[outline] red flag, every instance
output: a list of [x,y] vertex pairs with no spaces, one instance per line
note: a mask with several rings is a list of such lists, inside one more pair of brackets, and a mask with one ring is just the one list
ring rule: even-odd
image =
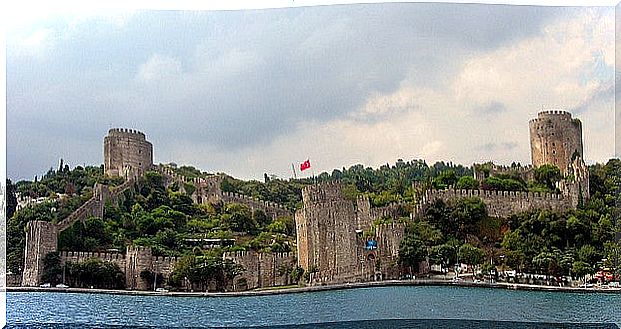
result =
[[308,160],[304,161],[304,162],[300,164],[300,171],[303,171],[310,168],[311,167],[310,160]]

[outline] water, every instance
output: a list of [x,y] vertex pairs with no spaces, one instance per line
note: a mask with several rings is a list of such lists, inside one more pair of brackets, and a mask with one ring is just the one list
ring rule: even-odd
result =
[[621,324],[621,294],[567,293],[457,287],[407,286],[394,286],[264,296],[236,297],[188,297],[144,296],[35,292],[7,293],[7,323],[15,327],[51,324],[140,326],[203,327],[283,325],[385,319],[455,319],[560,323],[612,323]]

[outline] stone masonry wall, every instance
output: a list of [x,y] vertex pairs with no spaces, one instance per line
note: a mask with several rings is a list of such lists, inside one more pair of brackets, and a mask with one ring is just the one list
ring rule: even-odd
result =
[[45,256],[49,253],[57,250],[57,231],[56,227],[53,223],[42,221],[31,221],[27,223],[27,228],[25,248],[25,259],[24,268],[22,276],[22,286],[37,286],[40,284],[43,267],[43,261]]
[[583,158],[582,126],[580,120],[572,118],[571,113],[563,111],[553,110],[539,112],[537,118],[530,120],[529,124],[532,162],[533,166],[538,167],[545,164],[552,164],[557,166],[563,174],[567,174],[568,168],[572,161],[574,154]]
[[244,268],[242,274],[234,278],[233,286],[233,290],[237,291],[276,286],[282,286],[292,284],[289,273],[296,265],[296,258],[294,253],[264,253],[252,251],[244,251],[240,252],[228,252],[223,254],[223,258],[232,260]]
[[60,252],[61,260],[61,264],[68,262],[78,263],[83,262],[89,259],[95,258],[116,264],[126,275],[126,284],[128,289],[145,290],[151,290],[154,288],[146,285],[148,284],[140,277],[140,273],[144,270],[148,270],[154,273],[161,274],[167,279],[172,272],[177,261],[177,257],[156,257],[151,255],[151,249],[147,247],[133,246],[128,246],[126,254],[118,253],[79,252],[67,251]]
[[[298,264],[307,271],[314,271],[310,276],[310,284],[322,284],[367,281],[376,279],[397,277],[398,271],[396,264],[398,249],[404,233],[404,225],[396,222],[404,214],[404,210],[410,208],[404,203],[397,203],[382,207],[371,207],[367,197],[362,196],[353,201],[343,197],[341,187],[338,181],[305,187],[302,192],[304,207],[296,212],[295,217],[297,234]],[[371,228],[375,220],[387,216],[394,221],[390,224],[381,224],[376,227],[374,239],[378,241],[378,248],[374,250],[365,250],[366,240],[363,233]],[[421,207],[417,206],[412,210],[417,213]]]
[[427,190],[423,198],[423,204],[429,203],[437,199],[441,199],[445,201],[468,197],[479,197],[485,204],[489,215],[493,217],[507,217],[513,214],[536,209],[548,209],[561,211],[572,208],[571,200],[559,194],[532,192],[501,191],[481,190],[459,190],[452,189],[448,190]]
[[153,166],[153,147],[151,143],[147,141],[143,133],[132,129],[125,129],[115,128],[109,130],[108,134],[104,139],[104,171],[106,175],[113,176],[129,177],[130,174],[140,174],[147,170]]
[[224,177],[219,175],[203,178],[186,179],[185,177],[177,175],[173,170],[165,167],[158,167],[158,169],[166,178],[167,185],[177,182],[182,189],[185,183],[191,184],[197,189],[190,195],[194,202],[201,204],[222,202],[225,203],[237,203],[245,205],[252,210],[263,210],[269,217],[274,218],[286,216],[290,216],[293,214],[286,208],[279,204],[254,198],[243,194],[226,192],[221,190],[220,185]]
[[405,224],[392,222],[392,223],[379,225],[376,229],[376,237],[378,244],[378,259],[381,259],[380,267],[383,279],[399,279],[398,262],[399,248],[405,234]]
[[83,262],[90,259],[95,258],[100,259],[103,261],[111,262],[118,265],[121,270],[125,269],[126,262],[125,255],[121,253],[108,253],[86,252],[61,251],[60,254],[61,260],[61,264],[65,264],[66,262],[77,263]]

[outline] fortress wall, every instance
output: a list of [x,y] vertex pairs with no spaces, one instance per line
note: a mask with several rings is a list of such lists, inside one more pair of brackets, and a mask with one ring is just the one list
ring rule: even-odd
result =
[[389,217],[394,219],[398,219],[400,217],[407,205],[405,202],[401,202],[397,203],[392,203],[388,205],[383,207],[371,208],[371,218],[375,219],[383,217]]
[[61,264],[65,264],[67,262],[77,263],[82,262],[94,258],[101,259],[102,261],[111,262],[118,265],[122,271],[126,267],[125,255],[118,253],[109,253],[85,252],[61,251],[60,254],[61,260]]
[[263,210],[269,217],[276,218],[291,215],[290,211],[278,204],[273,202],[264,201],[244,195],[236,193],[222,192],[221,198],[224,203],[237,203],[242,204],[248,206],[252,210]]
[[153,257],[151,248],[140,246],[127,246],[125,270],[126,278],[126,285],[128,289],[145,290],[150,289],[145,281],[140,278],[140,273],[145,270],[153,271]]
[[509,191],[472,190],[428,190],[425,194],[423,203],[428,203],[438,199],[447,200],[455,200],[467,197],[479,197],[485,204],[489,215],[495,217],[507,217],[513,214],[536,209],[548,209],[561,211],[567,209],[573,208],[570,200],[559,194],[533,192]]
[[242,274],[234,278],[233,289],[237,291],[251,289],[266,287],[287,285],[292,284],[289,273],[296,265],[296,258],[294,253],[264,253],[253,251],[243,251],[241,252],[228,252],[223,254],[223,258],[232,260],[244,268]]
[[309,254],[313,247],[313,243],[308,237],[308,222],[306,218],[304,209],[300,209],[295,212],[294,219],[296,226],[296,243],[298,258],[298,265],[304,269],[308,269],[310,265],[309,261]]
[[43,268],[43,261],[46,255],[57,250],[57,228],[53,223],[42,221],[29,221],[26,226],[26,239],[24,255],[25,255],[24,268],[22,275],[22,286],[37,286],[41,284],[41,279]]
[[399,254],[400,244],[404,237],[405,233],[405,224],[401,223],[392,223],[388,224],[381,224],[376,229],[376,237],[378,244],[378,257],[381,261],[380,266],[379,266],[383,276],[383,279],[398,279],[399,275],[398,258]]
[[58,232],[62,231],[68,228],[77,221],[83,221],[90,216],[103,217],[103,205],[100,201],[98,196],[95,195],[72,213],[67,217],[58,223]]
[[[298,241],[299,264],[307,271],[316,270],[311,275],[310,283],[315,284],[352,282],[373,280],[376,273],[376,265],[378,261],[382,264],[380,270],[386,274],[389,268],[396,273],[393,259],[397,258],[400,241],[403,237],[404,228],[403,224],[395,223],[379,226],[376,230],[378,250],[365,250],[366,240],[358,232],[370,229],[374,220],[386,215],[396,221],[401,215],[406,203],[395,203],[385,207],[371,208],[368,197],[360,196],[354,202],[342,196],[341,187],[338,183],[331,182],[303,188],[303,209],[297,211],[295,216]],[[418,211],[420,207],[415,207],[414,211]]]
[[356,201],[357,219],[357,229],[368,230],[372,225],[373,221],[371,213],[370,199],[366,196],[359,196]]
[[152,271],[155,273],[161,273],[167,279],[173,271],[174,267],[178,260],[178,257],[167,257],[159,256],[157,257],[152,257],[151,263],[152,265]]

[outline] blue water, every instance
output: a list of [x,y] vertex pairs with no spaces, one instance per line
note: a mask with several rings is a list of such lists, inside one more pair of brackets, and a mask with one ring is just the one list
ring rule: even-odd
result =
[[621,294],[541,292],[459,287],[399,286],[395,287],[382,287],[262,296],[238,297],[189,297],[141,296],[64,293],[41,292],[37,293],[27,292],[7,293],[7,324],[12,325],[65,324],[186,327],[191,326],[250,326],[300,324],[360,320],[399,319],[459,319],[558,323],[562,322],[583,323],[612,323],[621,324]]

